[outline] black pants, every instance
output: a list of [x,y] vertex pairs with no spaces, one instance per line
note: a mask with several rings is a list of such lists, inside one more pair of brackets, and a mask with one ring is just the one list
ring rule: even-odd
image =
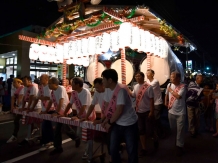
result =
[[13,134],[16,138],[17,137],[20,126],[20,120],[22,117],[22,115],[16,114],[14,114],[14,130],[12,136]]

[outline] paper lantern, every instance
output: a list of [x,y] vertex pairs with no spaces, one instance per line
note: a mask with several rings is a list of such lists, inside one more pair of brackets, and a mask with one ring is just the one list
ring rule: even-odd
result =
[[155,36],[152,34],[150,34],[150,51],[149,52],[151,55],[155,53]]
[[140,32],[138,27],[132,27],[132,28],[131,32],[132,30],[131,35],[131,41],[130,48],[134,50],[135,50],[139,49],[140,41]]
[[76,53],[76,41],[71,41],[70,40],[69,45],[68,49],[69,47],[69,53],[68,51],[69,55],[69,58],[72,59],[75,57]]
[[145,38],[145,31],[141,29],[139,30],[140,36],[139,38],[141,39],[139,39],[140,41],[138,52],[143,53],[141,52],[145,52],[145,46],[146,48],[145,43],[146,43]]
[[119,50],[119,45],[118,47],[119,43],[119,36],[118,32],[114,31],[110,33],[110,50],[115,52]]
[[56,60],[55,53],[55,48],[52,46],[48,46],[50,47],[47,47],[48,56],[47,61],[50,62],[50,63],[55,61]]
[[162,41],[162,58],[167,58],[168,56],[168,49],[169,47],[167,42],[163,39],[162,38],[163,43]]
[[160,58],[163,58],[163,54],[162,53],[163,49],[162,51],[162,44],[163,42],[161,38],[159,36],[158,47],[158,53]]
[[110,34],[106,33],[103,33],[102,38],[102,44],[101,49],[102,53],[108,52],[108,51],[110,47]]
[[93,5],[97,5],[103,0],[91,0],[90,4],[91,3]]
[[95,55],[96,51],[96,48],[95,37],[89,37],[88,42],[88,54],[91,55]]
[[95,37],[96,49],[96,54],[102,54],[102,48],[101,50],[102,44],[102,36],[97,36]]
[[81,40],[77,40],[76,43],[76,56],[79,58],[83,57],[82,56],[82,41]]
[[59,63],[63,63],[63,57],[64,49],[63,45],[57,44],[56,43],[55,50],[55,54],[56,58]]
[[38,59],[39,51],[39,45],[37,44],[31,44],[30,47],[29,52],[29,56],[30,60],[37,60]]
[[144,31],[145,37],[144,43],[145,47],[144,51],[145,49],[145,53],[149,53],[150,51],[150,32],[148,31]]
[[156,37],[155,35],[154,40],[154,56],[159,57],[160,57],[159,50],[159,37]]
[[64,43],[63,47],[64,49],[64,54],[63,58],[68,60],[69,58],[70,60],[69,51],[69,43]]
[[88,51],[88,39],[85,38],[81,40],[81,45],[82,45],[81,49],[82,53],[82,56],[85,57],[89,56]]
[[131,35],[132,25],[130,23],[126,22],[124,24],[123,22],[120,26],[119,31],[118,29],[119,37],[119,48],[130,47],[131,41]]
[[47,50],[47,46],[43,45],[40,45],[39,48],[39,59],[42,63],[43,62],[47,61],[48,55],[47,56],[48,51]]
[[69,59],[65,62],[69,65],[73,64],[73,59]]

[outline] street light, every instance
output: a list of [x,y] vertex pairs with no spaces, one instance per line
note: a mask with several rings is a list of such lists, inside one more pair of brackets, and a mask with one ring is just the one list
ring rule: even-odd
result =
[[211,68],[207,67],[205,68],[208,70]]

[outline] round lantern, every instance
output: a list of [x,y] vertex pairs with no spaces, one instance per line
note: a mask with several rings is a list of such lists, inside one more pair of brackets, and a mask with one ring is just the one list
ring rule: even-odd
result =
[[37,60],[38,58],[39,53],[38,55],[39,52],[39,45],[37,44],[31,44],[30,47],[29,52],[29,56],[30,60]]
[[88,54],[91,55],[95,55],[96,51],[95,37],[89,37],[88,42]]
[[139,49],[140,41],[140,32],[138,27],[132,27],[132,28],[131,32],[132,30],[131,35],[131,41],[130,48],[134,50],[135,50]]
[[110,50],[115,52],[119,50],[119,45],[118,47],[119,43],[119,36],[118,32],[114,31],[110,33]]
[[123,22],[120,26],[119,31],[118,29],[119,37],[119,48],[130,47],[131,41],[131,35],[132,25],[130,23],[126,22],[124,24]]
[[110,34],[106,33],[103,33],[102,38],[102,45],[101,49],[102,53],[108,52],[108,51],[110,47]]

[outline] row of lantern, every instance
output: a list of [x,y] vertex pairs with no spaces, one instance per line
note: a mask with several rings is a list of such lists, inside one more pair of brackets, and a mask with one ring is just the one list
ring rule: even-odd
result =
[[35,44],[31,44],[29,56],[31,60],[36,60],[39,58],[40,61],[44,61],[58,63],[63,63],[63,59],[67,59],[69,64],[71,63],[76,64],[82,59],[84,64],[85,62],[87,66],[87,60],[88,56],[97,54],[101,54],[106,52],[110,49],[112,51],[117,51],[122,48],[127,47],[131,47],[129,48],[139,51],[137,52],[142,52],[149,53],[162,58],[166,58],[168,54],[168,45],[166,41],[162,38],[154,35],[149,32],[139,28],[129,23],[122,23],[118,31],[114,31],[110,33],[104,33],[99,36],[86,38],[80,39],[82,40],[71,41],[62,45],[57,43],[55,47]]

